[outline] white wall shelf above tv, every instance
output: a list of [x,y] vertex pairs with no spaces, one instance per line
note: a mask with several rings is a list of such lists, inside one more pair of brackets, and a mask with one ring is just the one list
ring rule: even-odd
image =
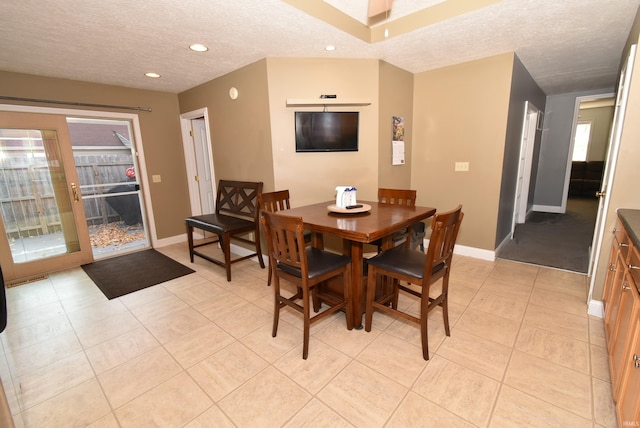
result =
[[286,99],[286,103],[287,107],[319,106],[367,106],[371,104],[371,101],[366,99],[359,99],[337,98],[313,98],[311,99]]

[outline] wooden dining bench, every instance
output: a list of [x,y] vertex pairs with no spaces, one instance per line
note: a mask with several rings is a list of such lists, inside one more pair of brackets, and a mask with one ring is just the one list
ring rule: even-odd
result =
[[[263,182],[254,182],[219,180],[215,209],[215,213],[196,216],[186,218],[186,223],[190,260],[193,264],[195,255],[226,268],[227,281],[231,281],[231,265],[240,261],[257,256],[261,268],[265,267],[260,244],[259,211],[258,198],[262,191]],[[251,254],[231,259],[230,243],[232,239],[255,246],[255,251]],[[220,260],[196,250],[197,247],[219,243],[224,255],[224,261]],[[214,237],[204,239],[194,244],[194,228],[207,232],[214,233]],[[246,236],[253,232],[253,240]]]

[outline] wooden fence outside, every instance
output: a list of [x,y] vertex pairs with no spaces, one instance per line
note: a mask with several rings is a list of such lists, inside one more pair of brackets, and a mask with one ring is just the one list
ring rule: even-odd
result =
[[[37,236],[60,231],[60,221],[51,180],[45,158],[40,160],[36,165],[27,165],[19,160],[12,160],[0,166],[0,204],[6,231],[10,237],[21,238],[29,236]],[[131,154],[103,153],[102,154],[75,155],[76,168],[88,226],[120,221],[120,216],[105,202],[107,191],[112,187],[127,180],[125,170],[133,166]]]

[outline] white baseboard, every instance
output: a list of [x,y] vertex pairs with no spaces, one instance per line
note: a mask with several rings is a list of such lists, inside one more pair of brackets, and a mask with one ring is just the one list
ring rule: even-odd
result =
[[[454,249],[454,254],[490,261],[495,261],[497,251],[486,250],[473,247],[464,246],[457,244]],[[601,301],[591,300],[588,305],[588,314],[600,318],[604,318],[604,309]],[[172,237],[163,239],[158,241],[158,247],[162,247],[187,241],[186,233]],[[252,253],[253,251],[231,243],[233,253],[240,256],[244,256]],[[264,262],[268,267],[268,257],[263,253]],[[509,241],[508,237],[501,243],[499,248]],[[429,244],[429,240],[425,238],[424,243],[426,249]],[[249,260],[258,263],[257,255]]]
[[509,235],[507,235],[494,251],[495,254],[499,254],[503,247],[505,247],[511,240],[511,236]]
[[591,315],[600,318],[604,318],[604,309],[602,301],[592,300],[591,300],[588,305],[588,315]]
[[160,239],[156,241],[156,248],[160,248],[180,243],[185,242],[187,241],[187,237],[186,233],[184,234],[178,235],[167,238]]
[[559,213],[564,213],[564,212],[561,206],[555,206],[537,205],[533,205],[533,206],[532,210],[538,212]]
[[[473,247],[464,246],[456,244],[454,248],[454,254],[476,258],[489,261],[495,261],[496,257],[495,258],[496,252],[494,251],[481,249]],[[424,243],[425,251],[428,247],[429,243],[429,239],[424,239]]]

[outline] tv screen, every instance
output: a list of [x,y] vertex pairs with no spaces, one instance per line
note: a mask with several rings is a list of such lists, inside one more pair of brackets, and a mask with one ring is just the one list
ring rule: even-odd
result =
[[295,128],[296,152],[320,152],[343,151],[358,151],[358,136],[359,112],[295,112]]

